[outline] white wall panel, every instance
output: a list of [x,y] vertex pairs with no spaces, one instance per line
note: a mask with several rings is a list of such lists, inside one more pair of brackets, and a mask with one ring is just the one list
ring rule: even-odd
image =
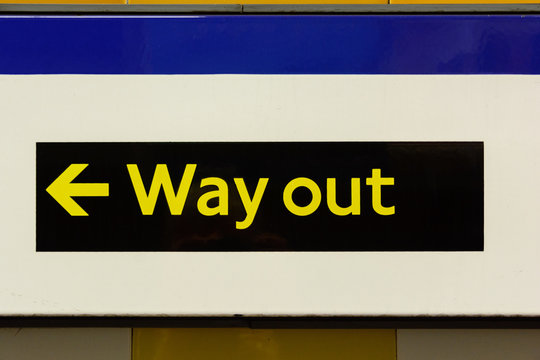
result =
[[[255,76],[251,75],[231,76],[49,76],[0,76],[0,109],[3,127],[0,133],[0,285],[0,314],[5,315],[56,314],[95,315],[230,315],[235,314],[262,315],[463,315],[540,315],[540,233],[539,220],[540,135],[540,76]],[[202,141],[485,141],[485,252],[220,253],[39,253],[35,251],[35,142],[58,141]]]

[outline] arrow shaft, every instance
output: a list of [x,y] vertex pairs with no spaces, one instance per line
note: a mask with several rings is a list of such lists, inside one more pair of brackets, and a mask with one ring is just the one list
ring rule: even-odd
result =
[[80,196],[94,197],[103,196],[109,196],[109,184],[105,183],[71,183],[67,185],[67,193],[71,196],[77,197]]

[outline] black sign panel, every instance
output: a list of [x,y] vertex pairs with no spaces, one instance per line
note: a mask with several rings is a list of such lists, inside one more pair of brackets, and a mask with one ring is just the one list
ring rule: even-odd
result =
[[37,251],[483,251],[483,142],[347,142],[287,143],[283,142],[233,143],[37,143]]

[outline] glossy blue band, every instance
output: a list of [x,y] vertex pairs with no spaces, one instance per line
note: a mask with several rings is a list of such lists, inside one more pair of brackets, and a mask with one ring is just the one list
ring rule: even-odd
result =
[[351,15],[247,16],[243,15],[217,16],[40,16],[0,16],[0,73],[5,74],[540,74],[540,16],[489,15]]

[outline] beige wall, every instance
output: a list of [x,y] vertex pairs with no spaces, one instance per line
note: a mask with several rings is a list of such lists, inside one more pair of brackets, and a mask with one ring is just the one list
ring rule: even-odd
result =
[[508,330],[504,329],[482,330],[477,329],[463,330],[398,330],[397,340],[398,360],[527,360],[540,360],[540,330]]
[[127,328],[121,329],[105,328],[4,328],[0,330],[0,360],[72,360],[129,360],[131,356],[131,329]]
[[[382,351],[381,347],[388,347],[388,353],[397,354],[397,360],[536,360],[540,359],[540,330],[508,330],[504,329],[488,330],[447,330],[432,329],[428,330],[397,330],[397,344],[391,341],[380,342],[365,345],[365,354],[372,354],[376,346]],[[131,360],[132,329],[128,328],[6,328],[0,329],[0,360],[54,360]],[[196,329],[149,329],[138,333],[139,337],[135,337],[134,349],[150,349],[145,344],[154,346],[152,351],[136,351],[139,360],[154,360],[158,354],[163,359],[174,359],[181,358],[181,352],[187,349],[193,352],[194,346],[183,347],[169,342],[172,338],[182,332],[190,339],[204,330]],[[228,358],[227,354],[244,353],[248,350],[253,350],[253,344],[245,341],[237,341],[224,347],[217,341],[210,342],[214,352],[223,347],[222,358]],[[351,331],[353,337],[359,334],[376,337],[389,330],[376,330],[370,335],[370,330],[338,330],[343,343],[343,332]],[[309,330],[295,330],[294,333],[305,332],[297,343],[299,349],[305,348],[302,341],[309,341]],[[357,341],[352,341],[351,348],[358,359],[362,352]],[[335,358],[347,355],[347,344],[341,344]],[[238,329],[230,329],[232,333],[223,337],[222,341],[244,330]],[[274,349],[281,349],[279,337],[275,337]],[[200,359],[207,359],[211,351],[202,351]],[[295,342],[285,344],[290,350]],[[283,358],[274,351],[276,360]],[[227,332],[227,328],[212,331]],[[140,338],[146,334],[151,336],[146,339]],[[156,338],[156,330],[162,335]],[[327,358],[333,360],[332,356],[327,354]],[[321,352],[319,358],[325,358]],[[329,340],[335,339],[330,335]]]

